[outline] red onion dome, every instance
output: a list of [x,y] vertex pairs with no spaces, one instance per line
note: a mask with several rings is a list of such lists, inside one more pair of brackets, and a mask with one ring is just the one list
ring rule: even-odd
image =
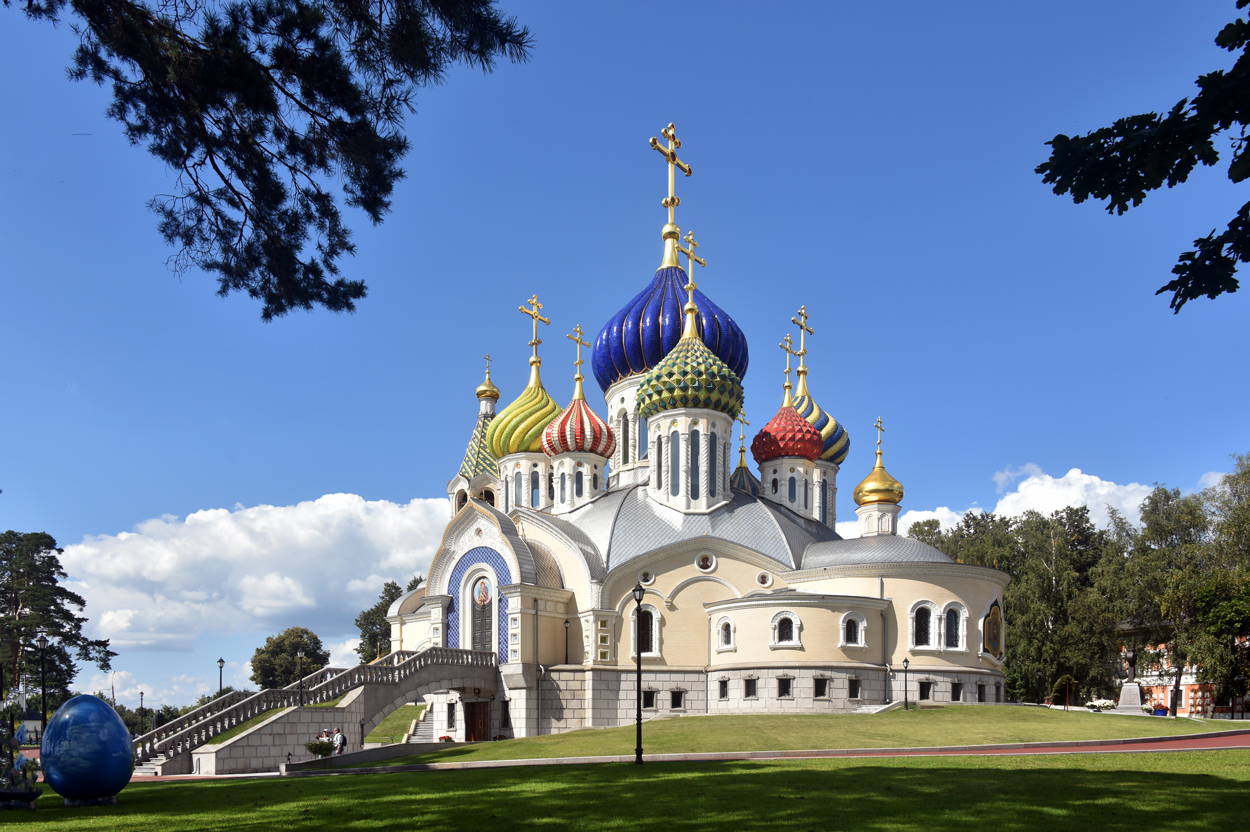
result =
[[571,452],[592,453],[607,458],[612,454],[615,446],[615,438],[612,430],[594,411],[582,397],[577,395],[565,411],[547,426],[542,435],[542,448],[548,456]]
[[813,461],[821,455],[824,445],[824,440],[820,432],[789,405],[785,405],[754,438],[751,446],[752,454],[758,464],[762,464],[767,461],[782,457],[801,457]]

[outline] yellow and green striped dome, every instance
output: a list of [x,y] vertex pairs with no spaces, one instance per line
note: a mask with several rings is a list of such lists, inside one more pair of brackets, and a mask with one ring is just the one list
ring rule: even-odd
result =
[[542,452],[542,435],[545,428],[562,413],[562,409],[542,387],[535,368],[530,384],[518,398],[497,415],[488,428],[486,436],[487,447],[497,460],[511,454],[525,452]]

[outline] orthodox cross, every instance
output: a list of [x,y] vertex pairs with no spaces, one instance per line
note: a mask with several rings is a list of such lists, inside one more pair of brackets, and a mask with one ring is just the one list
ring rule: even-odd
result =
[[791,391],[792,387],[790,380],[791,367],[790,362],[792,356],[800,355],[800,353],[795,352],[792,347],[792,338],[788,332],[779,346],[787,353],[785,373],[785,381],[784,385],[785,393],[783,401],[783,407],[792,405]]
[[683,238],[690,248],[687,249],[677,245],[677,250],[687,256],[688,260],[687,272],[691,275],[693,274],[693,265],[696,261],[701,267],[706,267],[706,261],[694,253],[700,245],[694,238],[692,230]]
[[490,366],[492,360],[490,354],[486,354],[484,357],[487,365],[486,368],[487,373],[489,374]]
[[746,420],[744,411],[740,411],[738,418],[740,425],[740,451],[745,451],[745,426],[749,426],[750,422]]
[[591,344],[583,339],[584,332],[578,323],[574,328],[574,333],[565,336],[576,343],[577,357],[574,363],[576,368],[574,380],[575,386],[574,399],[584,399],[584,395],[582,384],[584,378],[580,370],[580,368],[584,361],[581,357],[581,348],[584,346],[589,348]]
[[532,317],[533,321],[533,338],[529,344],[533,349],[533,355],[537,358],[537,346],[543,342],[538,337],[538,333],[537,326],[540,321],[546,325],[550,325],[550,320],[538,313],[544,307],[538,300],[535,293],[527,303],[533,308],[528,309],[524,306],[519,306],[519,311]]
[[675,134],[675,125],[671,123],[662,130],[662,136],[669,141],[666,149],[655,137],[651,137],[650,146],[665,155],[668,165],[668,197],[662,201],[662,205],[668,209],[669,217],[669,224],[674,223],[674,209],[680,204],[680,200],[675,194],[675,169],[680,168],[688,178],[692,173],[692,168],[679,158],[676,151],[681,148],[682,144]]
[[881,437],[884,430],[881,416],[880,418],[879,416],[874,425],[878,432],[877,445],[878,451],[880,451],[881,443]]
[[800,358],[800,367],[805,369],[805,364],[803,358],[807,353],[805,345],[805,334],[814,334],[814,330],[807,324],[808,316],[805,305],[800,308],[796,317],[792,317],[792,323],[796,324],[800,330],[800,350],[794,354]]

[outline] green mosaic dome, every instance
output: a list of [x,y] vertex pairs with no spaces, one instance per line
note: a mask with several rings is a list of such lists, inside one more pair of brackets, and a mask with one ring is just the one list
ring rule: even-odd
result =
[[699,339],[683,337],[671,351],[653,368],[644,375],[637,394],[640,418],[648,418],[668,410],[680,408],[699,408],[717,410],[735,419],[742,408],[744,395],[741,379]]

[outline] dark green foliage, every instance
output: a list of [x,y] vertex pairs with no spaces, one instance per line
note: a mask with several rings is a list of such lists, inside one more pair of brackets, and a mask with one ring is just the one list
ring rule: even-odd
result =
[[68,13],[81,40],[69,75],[113,86],[109,116],[123,123],[131,143],[146,143],[150,152],[179,174],[173,194],[156,196],[150,203],[166,241],[180,249],[172,260],[178,271],[193,265],[217,274],[220,296],[241,290],[262,301],[263,320],[319,305],[333,311],[350,311],[367,292],[363,281],[339,277],[339,258],[355,250],[337,202],[361,209],[375,225],[389,212],[394,184],[406,175],[400,163],[410,144],[402,131],[417,88],[442,82],[451,66],[461,63],[490,73],[501,56],[518,63],[527,59],[532,42],[528,29],[498,12],[492,0],[391,0],[378,4],[349,0],[159,0],[152,9],[133,0],[24,0],[27,17],[55,22]]
[[50,702],[62,701],[77,673],[76,661],[95,664],[102,670],[108,670],[114,653],[109,650],[109,640],[90,640],[81,632],[87,618],[74,614],[86,606],[83,598],[65,588],[60,582],[67,576],[59,562],[60,549],[56,548],[56,541],[46,533],[21,534],[11,530],[0,535],[0,659],[3,663],[6,689],[19,677],[34,690],[40,687],[40,653],[36,640],[42,632],[49,640],[46,655],[47,684]]
[[[326,666],[329,662],[329,652],[325,650],[319,637],[309,629],[301,627],[292,627],[275,636],[268,637],[263,647],[257,648],[251,661],[252,669],[251,679],[262,689],[274,689],[283,687]],[[303,660],[298,659],[297,653],[301,648],[304,652]]]
[[390,652],[391,627],[386,621],[387,611],[393,602],[407,593],[418,589],[423,581],[423,576],[415,575],[407,584],[406,589],[401,589],[398,583],[391,581],[385,582],[379,601],[371,607],[361,612],[355,621],[360,633],[360,643],[355,650],[364,664]]
[[191,704],[178,709],[177,713],[180,715],[188,713],[196,709],[208,704],[219,697],[233,692],[237,689],[231,686],[226,686],[219,692],[215,691],[210,693],[201,695]]
[[[1215,138],[1229,131],[1233,152],[1227,175],[1235,183],[1250,177],[1250,156],[1245,129],[1250,123],[1250,58],[1245,50],[1250,40],[1250,24],[1239,18],[1224,27],[1214,41],[1220,48],[1239,54],[1231,70],[1211,72],[1197,79],[1198,93],[1193,99],[1182,99],[1164,115],[1149,113],[1127,117],[1080,137],[1057,135],[1048,144],[1053,148],[1050,158],[1035,169],[1056,195],[1070,194],[1077,204],[1091,197],[1107,200],[1107,211],[1121,214],[1145,200],[1146,192],[1183,183],[1198,164],[1213,166],[1220,160]],[[1194,240],[1195,250],[1183,253],[1172,270],[1175,277],[1155,293],[1172,292],[1171,307],[1177,313],[1189,300],[1234,292],[1240,287],[1235,274],[1239,263],[1250,262],[1250,202],[1241,207],[1224,231]],[[1244,8],[1250,0],[1237,0],[1237,9]]]

